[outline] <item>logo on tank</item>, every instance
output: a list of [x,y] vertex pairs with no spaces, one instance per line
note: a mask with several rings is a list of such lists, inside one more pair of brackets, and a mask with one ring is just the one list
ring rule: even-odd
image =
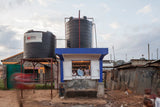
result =
[[38,32],[34,33],[27,33],[23,34],[25,35],[25,43],[38,42],[42,42],[42,33]]
[[27,40],[32,40],[36,39],[36,36],[31,36],[27,37]]

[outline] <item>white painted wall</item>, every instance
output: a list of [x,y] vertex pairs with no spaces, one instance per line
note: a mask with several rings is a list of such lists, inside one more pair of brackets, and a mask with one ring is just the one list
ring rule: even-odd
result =
[[72,80],[72,61],[67,59],[65,59],[63,63],[63,67],[64,73],[63,72],[64,76],[64,80]]
[[79,55],[75,54],[77,55],[73,54],[74,55],[68,54],[70,55],[63,55],[64,59],[63,65],[63,69],[64,73],[63,72],[64,76],[64,80],[72,80],[72,61],[75,60],[79,60],[77,61],[82,60],[90,60],[91,62],[91,79],[100,79],[100,74],[99,63],[99,59],[100,55],[99,54],[95,55],[97,54],[88,54],[84,55],[80,54]]
[[91,60],[91,79],[100,79],[100,70],[99,67],[100,69],[99,64],[99,60],[93,60],[95,59]]

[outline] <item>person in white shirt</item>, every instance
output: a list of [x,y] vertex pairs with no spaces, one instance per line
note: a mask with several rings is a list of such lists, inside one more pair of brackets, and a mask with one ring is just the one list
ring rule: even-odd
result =
[[75,70],[73,70],[72,75],[73,76],[77,76],[77,74]]
[[89,76],[90,74],[89,75],[89,70],[87,66],[85,70],[84,69],[85,75],[85,76]]
[[77,70],[78,76],[84,76],[84,73],[81,67]]
[[155,102],[155,107],[160,107],[160,88],[157,92],[157,96]]

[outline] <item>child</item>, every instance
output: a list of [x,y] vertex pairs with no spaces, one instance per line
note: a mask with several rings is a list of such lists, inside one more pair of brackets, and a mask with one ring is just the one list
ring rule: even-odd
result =
[[147,107],[154,107],[154,106],[153,102],[149,99],[147,102]]
[[144,99],[145,98],[150,99],[152,102],[154,106],[155,99],[156,97],[153,93],[152,95],[152,90],[150,89],[145,89]]
[[143,105],[144,103],[143,107],[154,107],[154,106],[153,102],[149,99],[148,98],[144,98],[144,100]]
[[61,83],[59,90],[59,96],[62,97],[64,96],[65,90],[62,84]]
[[77,76],[77,74],[75,70],[73,70],[72,75],[73,76]]
[[86,69],[83,71],[85,72],[85,76],[89,76],[89,70],[87,66]]
[[160,107],[160,88],[157,92],[157,96],[155,102],[155,107]]

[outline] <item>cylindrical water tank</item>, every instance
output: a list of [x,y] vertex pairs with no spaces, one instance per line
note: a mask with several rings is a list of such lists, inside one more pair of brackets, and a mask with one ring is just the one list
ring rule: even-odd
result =
[[35,31],[32,30],[27,32],[24,35],[24,56],[22,57],[27,58],[54,58],[56,57],[55,53],[56,43],[56,39],[55,34],[54,36],[51,32]]
[[66,40],[66,48],[92,48],[92,27],[93,23],[91,21],[87,20],[87,17],[81,18],[80,19],[80,20],[77,18],[70,17],[70,19],[66,24],[66,32],[65,36]]

